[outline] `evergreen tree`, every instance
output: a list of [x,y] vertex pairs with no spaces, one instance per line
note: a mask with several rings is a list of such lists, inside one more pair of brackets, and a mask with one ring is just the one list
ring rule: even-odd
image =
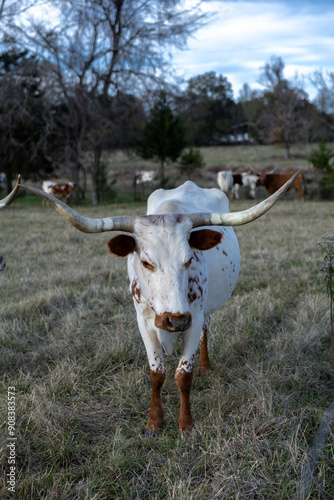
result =
[[323,139],[319,141],[318,147],[313,149],[309,157],[310,161],[315,168],[323,172],[323,176],[319,183],[320,185],[321,196],[326,199],[333,199],[334,195],[334,168],[333,164],[334,152],[333,150],[327,147],[325,142]]
[[151,117],[144,127],[142,134],[142,139],[138,143],[137,154],[145,159],[156,159],[160,161],[160,173],[162,184],[164,180],[165,163],[169,161],[175,162],[180,155],[186,144],[185,137],[185,128],[181,119],[179,116],[174,116],[165,94],[161,94],[160,98],[156,103],[151,111]]

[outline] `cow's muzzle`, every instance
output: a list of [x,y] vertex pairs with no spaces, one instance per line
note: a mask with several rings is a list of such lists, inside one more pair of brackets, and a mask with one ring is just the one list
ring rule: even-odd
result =
[[166,312],[155,316],[155,326],[158,328],[168,332],[182,332],[187,330],[191,325],[191,316],[190,312],[182,313],[174,313]]

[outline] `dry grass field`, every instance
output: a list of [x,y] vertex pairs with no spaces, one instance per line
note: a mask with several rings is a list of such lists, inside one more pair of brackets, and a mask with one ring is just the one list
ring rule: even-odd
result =
[[[144,438],[143,433],[149,409],[151,392],[146,353],[139,333],[127,279],[126,262],[110,255],[105,246],[111,234],[86,235],[69,226],[51,207],[42,207],[40,199],[18,200],[0,214],[0,252],[8,264],[0,276],[0,365],[1,423],[0,446],[0,498],[29,500],[190,499],[332,499],[334,495],[334,452],[333,425],[324,442],[312,485],[301,487],[306,465],[325,412],[333,400],[333,361],[331,356],[329,306],[323,274],[318,272],[322,258],[317,244],[324,233],[333,233],[334,203],[317,201],[295,202],[287,196],[267,214],[251,224],[236,228],[242,259],[239,281],[232,297],[212,318],[209,337],[209,345],[213,371],[200,378],[197,359],[191,397],[195,429],[181,436],[177,430],[179,396],[174,376],[178,355],[169,357],[167,378],[163,391],[165,427],[158,438]],[[6,402],[9,388],[15,388],[15,494],[8,490],[9,461],[11,457]],[[81,214],[91,217],[144,214],[145,204],[79,206]],[[253,204],[251,200],[232,200],[231,211],[241,210]]]

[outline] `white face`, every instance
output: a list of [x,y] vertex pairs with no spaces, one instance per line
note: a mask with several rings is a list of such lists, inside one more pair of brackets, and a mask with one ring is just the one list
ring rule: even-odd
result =
[[189,311],[188,294],[188,282],[194,258],[194,250],[190,248],[188,241],[190,230],[181,223],[174,224],[170,227],[158,225],[147,225],[146,221],[136,224],[135,231],[137,246],[134,258],[134,265],[143,295],[156,315],[161,315],[167,312],[174,314],[184,314]]
[[[129,255],[129,265],[132,295],[137,304],[148,305],[155,315],[155,324],[158,328],[168,331],[183,331],[189,328],[191,324],[191,311],[202,308],[207,295],[207,272],[205,260],[200,250],[205,250],[217,245],[222,237],[221,233],[209,230],[201,230],[190,233],[193,224],[185,217],[172,214],[161,216],[151,216],[147,218],[137,218],[134,230],[134,236],[120,236],[113,239],[108,244],[111,252],[121,256]],[[128,245],[128,251],[123,250],[124,244]]]

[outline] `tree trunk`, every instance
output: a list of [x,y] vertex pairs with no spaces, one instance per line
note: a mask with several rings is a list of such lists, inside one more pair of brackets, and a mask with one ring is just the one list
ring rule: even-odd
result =
[[290,143],[291,142],[287,141],[285,143],[285,155],[287,160],[289,160],[291,158]]
[[6,184],[7,194],[9,194],[12,190],[12,175],[10,169],[6,170],[5,169],[6,179]]
[[161,163],[161,183],[163,186],[164,178],[164,160],[162,160]]
[[[76,185],[76,190],[75,188],[71,197],[75,204],[76,203],[80,203],[84,199],[86,190],[86,174],[84,168],[81,164],[79,160],[73,168],[73,180]],[[82,176],[84,180],[83,184],[81,183],[82,178]],[[81,174],[81,171],[83,171],[83,177]]]
[[92,204],[95,205],[99,203],[98,194],[98,187],[97,183],[100,170],[100,166],[102,151],[102,147],[101,145],[97,145],[94,150],[94,159],[92,171]]

